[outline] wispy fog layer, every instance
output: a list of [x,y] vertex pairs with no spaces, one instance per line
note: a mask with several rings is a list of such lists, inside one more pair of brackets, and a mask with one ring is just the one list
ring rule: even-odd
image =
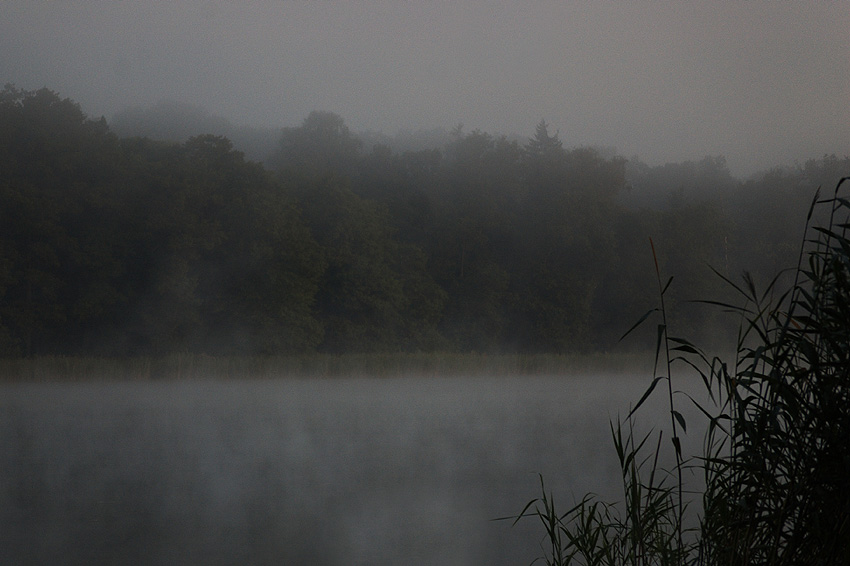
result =
[[[619,494],[617,462],[608,429],[608,418],[625,413],[648,383],[635,377],[586,376],[570,378],[365,379],[337,380],[104,382],[3,385],[0,410],[0,563],[98,566],[109,564],[166,565],[301,564],[324,565],[528,565],[540,552],[541,528],[535,519],[516,525],[492,519],[518,513],[538,491],[541,472],[563,507],[590,490],[612,499]],[[663,412],[646,405],[644,424],[662,424]]]
[[394,0],[333,2],[266,0],[247,3],[192,0],[169,2],[40,2],[13,0],[3,3],[0,21],[0,79],[30,90],[46,86],[81,103],[89,115],[110,117],[127,106],[149,106],[163,99],[195,103],[237,124],[256,127],[297,125],[314,108],[337,112],[357,132],[450,128],[459,123],[489,132],[528,135],[544,116],[567,144],[614,147],[623,155],[638,155],[651,165],[723,154],[737,176],[790,161],[850,152],[850,119],[845,106],[850,97],[849,10],[842,2],[718,2],[694,3],[534,2],[398,2]]

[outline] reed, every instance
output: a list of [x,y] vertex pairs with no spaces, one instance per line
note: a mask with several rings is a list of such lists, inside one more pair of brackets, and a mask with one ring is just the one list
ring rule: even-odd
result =
[[[738,319],[737,352],[731,364],[710,356],[688,340],[668,335],[664,297],[672,278],[664,286],[657,265],[660,305],[641,318],[626,334],[658,315],[655,360],[655,378],[623,423],[612,423],[612,438],[622,472],[624,498],[611,504],[589,494],[564,512],[558,512],[541,476],[541,497],[531,500],[513,520],[536,518],[544,527],[545,552],[542,557],[547,564],[618,565],[815,565],[850,564],[850,236],[850,201],[839,196],[842,178],[831,198],[812,200],[792,284],[782,291],[779,274],[761,292],[746,273],[740,285],[724,278],[738,296],[740,303],[704,301],[734,314]],[[684,456],[677,432],[688,425],[674,403],[672,363],[681,362],[699,373],[710,401],[693,401],[707,420],[702,454]],[[663,433],[635,437],[635,412],[662,382],[666,382],[675,466],[670,470],[658,468],[659,456],[668,448],[662,441]],[[705,485],[700,494],[684,490],[682,471],[686,468],[701,471]],[[830,207],[826,226],[810,226],[815,207]]]

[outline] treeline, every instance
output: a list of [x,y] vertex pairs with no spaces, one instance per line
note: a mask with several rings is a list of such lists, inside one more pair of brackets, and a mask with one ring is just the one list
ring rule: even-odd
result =
[[850,160],[832,156],[742,182],[731,177],[721,157],[654,168],[589,148],[567,149],[542,121],[526,144],[457,127],[445,148],[398,154],[381,145],[366,146],[334,113],[312,112],[299,127],[282,129],[278,148],[265,164],[249,161],[224,137],[200,134],[181,144],[115,136],[104,120],[89,120],[77,104],[46,89],[30,92],[7,86],[0,94],[0,353],[8,356],[48,354],[155,355],[183,352],[226,354],[393,351],[559,352],[608,349],[653,300],[657,290],[649,240],[652,236],[663,273],[676,275],[668,305],[677,325],[712,336],[716,311],[687,302],[687,298],[720,298],[724,286],[709,266],[734,279],[745,268],[764,280],[793,263],[809,200],[820,183],[829,186],[850,168]]

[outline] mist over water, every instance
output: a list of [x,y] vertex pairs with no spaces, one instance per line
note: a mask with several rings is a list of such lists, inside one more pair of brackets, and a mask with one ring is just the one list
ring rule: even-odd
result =
[[[513,527],[495,518],[516,514],[539,490],[539,472],[564,507],[590,490],[612,498],[619,494],[617,460],[610,440],[609,419],[626,413],[649,383],[639,375],[576,376],[570,377],[498,378],[294,379],[237,381],[194,380],[190,381],[3,384],[0,413],[0,564],[77,564],[202,565],[263,564],[527,564],[540,554],[541,529],[532,519]],[[665,418],[660,404],[644,413],[643,422]]]

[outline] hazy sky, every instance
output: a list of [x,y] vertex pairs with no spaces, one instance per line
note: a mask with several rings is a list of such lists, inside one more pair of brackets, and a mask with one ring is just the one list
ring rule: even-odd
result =
[[830,153],[850,155],[850,7],[846,2],[762,1],[707,2],[511,1],[438,2],[427,0],[267,0],[259,1],[3,0],[0,4],[0,80],[29,90],[45,86],[79,102],[90,116],[111,116],[126,105],[150,105],[162,99],[194,102],[237,123],[278,126],[299,124],[313,108],[339,113],[353,130],[378,130],[391,135],[401,129],[450,128],[461,122],[467,130],[530,135],[542,117],[559,131],[566,146],[605,145],[653,164],[724,154],[735,174]]

